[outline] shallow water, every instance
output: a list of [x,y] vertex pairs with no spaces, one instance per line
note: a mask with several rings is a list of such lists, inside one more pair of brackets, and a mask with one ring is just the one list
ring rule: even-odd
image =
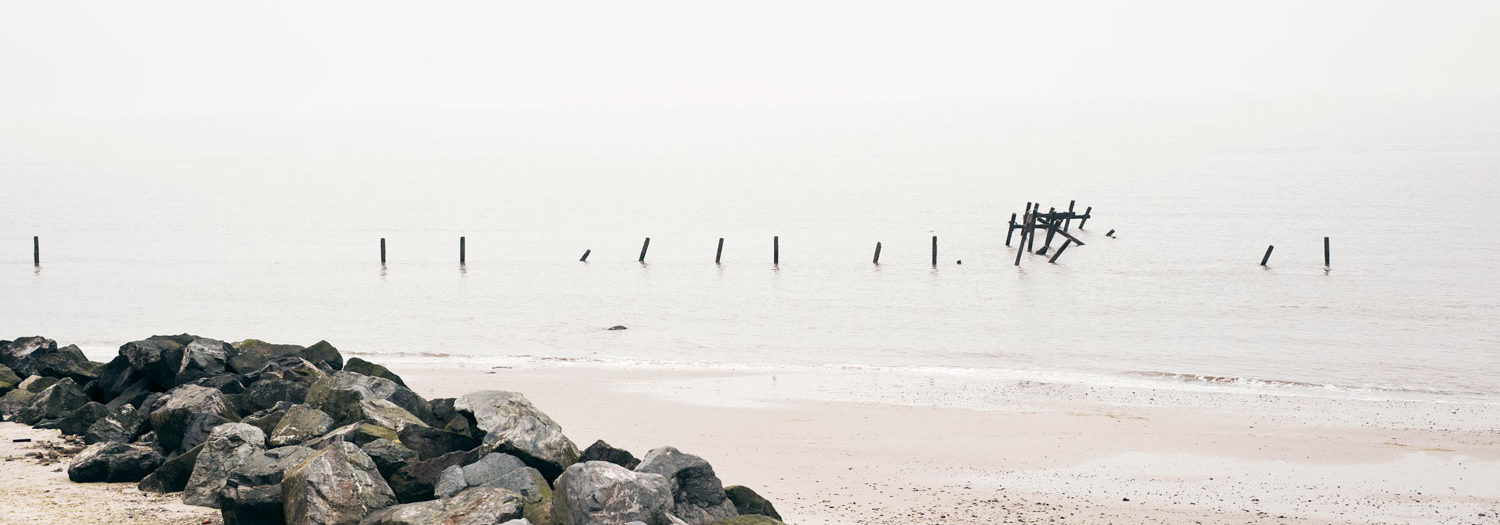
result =
[[[409,129],[318,149],[320,128],[259,128],[239,150],[222,145],[237,134],[201,124],[151,136],[178,146],[140,152],[126,133],[79,153],[12,146],[4,152],[0,264],[0,330],[10,337],[40,333],[105,360],[119,344],[159,332],[308,343],[325,338],[343,350],[400,362],[511,365],[562,360],[624,365],[859,367],[990,372],[996,376],[1261,388],[1354,389],[1500,400],[1500,301],[1499,118],[1452,109],[1400,112],[1235,112],[1159,119],[1137,112],[1103,115],[1081,112],[1057,120],[955,111],[938,115],[685,118],[636,128],[645,118],[537,131],[512,121],[491,122],[442,155],[442,133],[408,149]],[[1031,200],[1064,209],[1072,199],[1095,214],[1055,266],[1028,254],[1018,269],[1004,243],[1006,220]],[[43,265],[31,265],[30,236],[41,235]],[[1322,267],[1322,237],[1332,238],[1332,270]],[[940,239],[940,265],[929,267],[929,241]],[[457,237],[467,237],[467,265],[457,264]],[[636,263],[642,238],[652,237],[646,265]],[[717,238],[726,238],[722,266],[712,264]],[[1268,243],[1276,245],[1268,269],[1257,265]],[[388,265],[378,263],[379,238],[388,239]],[[772,266],[772,236],[780,236],[780,266]],[[875,242],[884,243],[880,266],[870,264]]]

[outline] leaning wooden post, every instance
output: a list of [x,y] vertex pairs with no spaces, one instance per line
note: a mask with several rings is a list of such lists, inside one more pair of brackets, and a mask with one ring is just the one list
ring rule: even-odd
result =
[[931,263],[933,268],[936,268],[938,264],[938,238],[935,234],[931,239]]
[[1080,221],[1080,230],[1084,229],[1084,227],[1091,214],[1091,206],[1086,208],[1086,210],[1083,216]]
[[882,246],[880,242],[877,242],[875,248],[873,260],[873,264],[879,265],[879,262]]
[[1329,237],[1325,236],[1324,241],[1325,268],[1331,268],[1330,249],[1330,241]]
[[380,242],[380,259],[382,266],[386,265],[386,239],[381,237]]
[[1072,240],[1066,240],[1052,256],[1048,262],[1054,265],[1056,261],[1066,248],[1072,244]]
[[1269,245],[1266,251],[1260,264],[1262,267],[1266,266],[1273,250],[1275,245]]
[[1019,266],[1023,252],[1025,252],[1025,248],[1027,240],[1027,230],[1023,228],[1021,237],[1018,243],[1014,265]]
[[1007,247],[1011,246],[1011,241],[1013,233],[1016,228],[1016,220],[1017,214],[1012,212],[1008,225],[1007,235],[1005,243]]
[[34,266],[39,266],[40,262],[39,251],[39,236],[33,236],[33,250]]
[[724,247],[724,238],[719,238],[718,240],[715,259],[715,264],[719,265],[721,260],[723,245]]
[[586,262],[592,250],[588,249],[587,248],[579,260],[581,262]]
[[1075,201],[1070,200],[1069,206],[1068,208],[1069,218],[1064,221],[1063,227],[1063,231],[1069,231],[1072,218],[1072,215],[1074,211]]
[[638,262],[644,263],[650,241],[649,237],[644,239],[642,248],[640,254],[638,258]]
[[462,265],[466,264],[466,241],[465,237],[461,236],[460,238],[459,249],[460,247],[459,254],[460,264]]
[[773,236],[773,266],[779,266],[779,236]]
[[1107,237],[1113,238],[1114,236],[1115,230],[1111,229],[1104,235]]

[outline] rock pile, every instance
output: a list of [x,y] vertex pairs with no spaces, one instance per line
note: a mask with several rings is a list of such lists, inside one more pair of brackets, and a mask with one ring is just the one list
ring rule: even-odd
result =
[[181,492],[184,503],[220,508],[226,525],[293,523],[367,525],[447,523],[526,525],[655,525],[780,524],[780,517],[768,501],[741,485],[725,488],[707,461],[668,446],[652,450],[640,459],[600,440],[581,452],[559,425],[518,392],[476,391],[457,398],[425,400],[385,367],[356,358],[347,360],[326,340],[307,347],[250,340],[234,343],[184,334],[127,342],[109,363],[90,362],[76,346],[58,347],[55,341],[38,336],[0,342],[0,417],[81,437],[89,446],[72,459],[66,472],[74,482],[137,482],[141,491]]

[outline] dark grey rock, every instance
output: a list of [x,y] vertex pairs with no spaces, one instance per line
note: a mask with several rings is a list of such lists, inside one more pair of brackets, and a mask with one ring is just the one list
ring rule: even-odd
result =
[[243,377],[236,374],[228,373],[199,378],[189,381],[180,381],[181,384],[189,384],[208,388],[212,388],[226,394],[243,394],[246,390],[243,381]]
[[13,390],[6,392],[4,396],[0,396],[0,416],[9,417],[26,408],[33,402],[38,394],[47,388],[56,384],[59,379],[33,375],[22,380]]
[[344,360],[340,352],[332,345],[325,340],[318,342],[311,346],[307,347],[303,354],[303,358],[316,365],[321,369],[325,369],[325,371],[334,371],[341,370],[344,365]]
[[738,515],[735,506],[728,500],[721,482],[708,462],[697,456],[683,453],[672,447],[661,447],[647,453],[635,471],[662,475],[670,481],[674,503],[671,511],[673,515],[691,525],[706,525]]
[[153,472],[142,479],[137,488],[142,491],[162,494],[183,491],[187,484],[193,471],[198,456],[203,448],[203,443],[175,457],[169,459]]
[[463,468],[458,465],[451,465],[440,473],[434,485],[434,496],[440,499],[450,497],[469,487],[464,477]]
[[[147,380],[140,378],[125,387],[108,400],[99,400],[105,403],[108,408],[115,409],[128,404],[134,406],[139,410],[146,405],[147,398],[154,394],[160,394],[151,391]],[[95,391],[100,392],[97,380]],[[150,412],[146,412],[143,416],[148,416]]]
[[300,357],[305,348],[298,345],[275,344],[253,339],[248,339],[234,344],[227,352],[227,367],[236,373],[247,374],[258,371],[276,358],[288,356]]
[[195,385],[184,385],[173,389],[164,396],[158,407],[150,412],[149,421],[163,448],[168,451],[189,449],[202,442],[213,428],[219,425],[237,420],[237,412],[228,398],[218,390]]
[[305,447],[289,446],[254,453],[239,464],[231,471],[220,494],[220,509],[225,525],[284,524],[283,501],[281,489],[285,471],[293,468],[315,455],[317,451]]
[[500,391],[480,391],[464,395],[455,401],[455,410],[475,420],[477,429],[484,432],[482,449],[485,453],[496,451],[514,455],[542,473],[548,480],[553,480],[567,467],[578,461],[579,452],[573,442],[564,435],[561,426],[539,410],[520,393]]
[[195,336],[183,334],[175,336],[153,336],[144,340],[127,343],[119,349],[119,355],[125,357],[135,372],[147,379],[154,390],[161,391],[169,390],[177,385],[176,375],[181,365],[183,356],[183,348],[194,340]]
[[736,511],[741,515],[761,515],[771,517],[777,520],[782,519],[770,501],[766,499],[747,487],[737,485],[725,488],[725,494],[735,507]]
[[3,365],[0,365],[0,395],[16,388],[21,382],[23,378],[19,376],[11,369]]
[[377,439],[360,446],[375,462],[382,477],[388,478],[400,469],[419,461],[418,453],[400,443],[387,439]]
[[673,503],[672,491],[666,478],[661,475],[631,471],[609,462],[593,461],[571,465],[554,482],[553,517],[558,525],[613,525],[636,521],[649,525],[671,525],[668,513]]
[[259,428],[242,423],[230,423],[214,428],[205,440],[193,466],[192,472],[184,488],[183,500],[186,504],[218,508],[220,495],[229,474],[241,464],[264,450],[266,436]]
[[400,469],[390,477],[390,485],[400,501],[405,503],[430,500],[435,497],[434,490],[436,482],[442,471],[451,466],[468,464],[478,460],[481,456],[477,450],[454,452],[428,460],[418,461]]
[[101,403],[90,401],[76,409],[58,421],[52,426],[67,435],[82,436],[86,434],[91,425],[95,422],[109,415],[110,411]]
[[452,419],[457,413],[454,408],[455,398],[438,398],[429,400],[429,406],[434,420],[441,422],[446,422]]
[[364,360],[357,357],[349,359],[344,365],[342,370],[353,372],[368,376],[383,378],[394,382],[403,387],[406,385],[399,375],[392,372],[384,366]]
[[361,421],[337,428],[315,440],[303,444],[311,448],[320,449],[336,441],[342,441],[361,446],[377,439],[399,440],[398,436],[394,430],[379,426],[367,421]]
[[127,358],[118,354],[115,358],[100,368],[94,386],[85,392],[94,400],[108,404],[123,393],[127,388],[143,379],[131,366]]
[[450,466],[440,474],[434,488],[434,495],[439,498],[451,497],[471,487],[498,487],[520,494],[524,500],[524,516],[537,523],[551,523],[552,491],[547,481],[536,469],[526,466],[517,458],[503,453],[492,453],[471,464]]
[[366,399],[359,402],[360,418],[380,426],[398,431],[409,426],[427,426],[423,420],[391,402],[383,399]]
[[62,418],[89,402],[87,397],[71,378],[63,378],[35,395],[27,407],[16,412],[13,419],[16,422],[29,425],[34,425],[44,420]]
[[304,403],[310,385],[288,380],[272,378],[273,379],[260,379],[250,384],[244,395],[247,408],[258,411],[267,409],[275,406],[279,403],[300,404]]
[[501,488],[489,487],[467,489],[452,498],[428,502],[397,505],[372,513],[362,521],[360,525],[426,525],[435,524],[458,525],[500,525],[522,517],[523,500],[519,494]]
[[152,448],[115,442],[93,444],[72,458],[67,469],[69,480],[76,482],[134,482],[140,480],[163,463],[164,458]]
[[128,443],[134,440],[139,434],[145,419],[132,405],[126,404],[113,409],[106,408],[106,414],[92,423],[83,434],[85,443],[91,444],[103,442],[117,442]]
[[253,372],[241,372],[253,381],[278,380],[288,381],[303,385],[308,386],[328,376],[327,372],[309,361],[297,355],[283,355],[272,359]]
[[17,376],[37,375],[60,378],[71,378],[81,385],[96,378],[100,366],[90,362],[75,345],[59,348],[55,341],[40,336],[19,338],[0,347],[0,364],[12,369]]
[[451,452],[468,450],[473,449],[481,444],[479,440],[463,435],[422,425],[408,425],[398,432],[400,442],[407,447],[417,452],[421,460],[430,459]]
[[286,472],[282,487],[284,516],[287,523],[356,525],[367,515],[374,511],[396,504],[396,498],[386,481],[381,478],[372,459],[354,444],[339,442],[331,445],[301,464]]
[[628,451],[614,447],[602,440],[597,440],[581,453],[578,461],[604,461],[616,464],[633,471],[641,462]]
[[222,341],[206,338],[197,338],[183,347],[179,368],[176,373],[176,380],[178,384],[187,383],[202,378],[223,374],[228,371],[226,361],[230,346]]
[[271,407],[257,411],[242,418],[241,422],[255,426],[262,429],[269,436],[273,432],[275,427],[290,409],[293,405],[287,402],[280,402]]
[[301,444],[309,440],[323,436],[333,429],[334,420],[321,410],[305,405],[295,405],[288,410],[270,434],[268,439],[270,446],[276,447]]
[[405,387],[387,379],[369,376],[349,371],[346,366],[345,370],[336,372],[314,383],[307,394],[306,403],[331,415],[341,426],[364,418],[364,410],[369,407],[362,407],[360,402],[367,400],[386,400],[415,416],[418,421],[427,421],[432,417],[427,401]]

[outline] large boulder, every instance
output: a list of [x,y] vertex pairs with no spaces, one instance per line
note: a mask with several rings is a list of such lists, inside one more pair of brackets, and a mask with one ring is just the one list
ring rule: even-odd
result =
[[108,403],[117,397],[133,384],[143,379],[131,366],[128,359],[122,355],[117,355],[114,359],[99,368],[97,377],[87,392],[94,401]]
[[273,358],[256,370],[251,372],[240,372],[254,381],[279,380],[310,386],[328,375],[324,369],[298,355],[285,355]]
[[338,441],[307,460],[286,472],[282,487],[284,516],[287,523],[326,525],[356,525],[370,512],[396,504],[396,497],[387,483],[379,474],[373,460],[356,446]]
[[[154,395],[159,397],[161,393],[151,391],[149,381],[142,378],[126,386],[112,397],[106,400],[95,397],[95,400],[103,402],[111,409],[117,409],[124,405],[132,405],[141,410],[148,406],[147,399]],[[97,395],[102,393],[96,380],[94,391]],[[142,416],[149,416],[149,411],[146,411]]]
[[364,418],[364,408],[360,401],[371,400],[386,400],[415,416],[418,420],[425,421],[431,418],[430,408],[425,400],[407,388],[387,379],[363,375],[346,369],[332,374],[314,383],[307,394],[306,403],[331,415],[341,426]]
[[302,355],[303,358],[317,365],[320,369],[324,369],[328,371],[334,371],[341,370],[344,365],[344,360],[340,352],[332,345],[325,340],[321,340],[313,345],[306,348]]
[[635,521],[650,525],[672,525],[668,514],[673,502],[671,489],[666,477],[655,474],[630,471],[612,463],[599,460],[571,465],[554,482],[553,518],[560,525],[615,525]]
[[228,372],[226,362],[230,346],[222,341],[206,338],[197,338],[182,348],[183,355],[176,376],[177,384],[187,383],[199,379],[223,374]]
[[110,411],[105,405],[93,401],[89,401],[46,428],[56,428],[66,435],[84,436],[93,423],[109,415]]
[[103,442],[131,442],[138,436],[145,419],[133,405],[126,404],[114,409],[107,409],[106,414],[89,425],[83,434],[85,443],[91,444]]
[[140,491],[161,494],[183,491],[188,483],[195,466],[196,460],[203,448],[203,443],[175,457],[169,459],[158,468],[142,479],[137,487]]
[[641,462],[627,450],[616,448],[602,440],[597,440],[581,453],[578,461],[604,461],[616,464],[633,471]]
[[418,453],[400,443],[387,439],[378,439],[361,445],[361,449],[375,461],[377,468],[382,476],[388,479],[400,469],[419,461]]
[[230,473],[220,494],[220,510],[225,525],[279,525],[284,523],[283,500],[281,488],[285,472],[317,454],[315,450],[298,446],[289,446],[256,452],[237,465]]
[[334,420],[324,412],[306,405],[294,405],[281,418],[271,433],[269,438],[270,446],[276,447],[299,444],[324,435],[333,429]]
[[163,463],[164,458],[150,447],[138,446],[124,443],[110,442],[91,445],[72,458],[67,469],[68,478],[74,482],[135,482],[140,480]]
[[176,375],[181,366],[183,355],[183,348],[197,338],[190,335],[184,334],[173,336],[153,336],[144,340],[127,343],[119,348],[119,355],[125,357],[136,373],[148,380],[153,389],[160,391],[168,390],[177,385]]
[[435,429],[424,425],[407,425],[398,432],[400,442],[407,447],[417,452],[421,460],[430,459],[450,452],[468,450],[478,447],[482,442],[468,436],[444,430]]
[[248,339],[234,344],[227,352],[227,364],[232,371],[242,374],[249,374],[257,371],[264,367],[274,359],[287,356],[300,356],[305,348],[298,345],[275,344],[253,339]]
[[0,364],[10,368],[19,376],[39,375],[60,378],[72,378],[81,385],[96,378],[101,365],[90,362],[77,346],[71,345],[59,348],[55,341],[40,336],[19,338],[0,347]]
[[434,489],[435,497],[448,498],[472,487],[498,487],[520,494],[524,503],[524,516],[534,523],[551,523],[552,491],[547,481],[536,469],[526,466],[517,458],[503,453],[491,453],[478,461],[461,467],[456,465],[446,468],[439,477]]
[[564,469],[578,461],[579,452],[575,444],[564,435],[561,426],[533,405],[520,393],[501,391],[480,391],[467,394],[457,399],[454,405],[456,411],[473,419],[478,429],[484,432],[483,452],[499,451],[516,456],[543,474],[549,481],[554,480]]
[[442,472],[451,466],[468,464],[477,461],[482,455],[476,450],[449,453],[432,459],[418,461],[400,469],[389,477],[391,487],[400,501],[405,503],[430,500],[435,498],[434,490],[436,482]]
[[0,364],[0,394],[6,393],[16,388],[21,382],[23,378],[17,375],[13,370],[6,366]]
[[189,449],[202,442],[214,427],[237,420],[237,412],[226,395],[215,389],[194,385],[184,385],[173,389],[164,396],[158,407],[150,412],[149,421],[163,448],[168,451]]
[[259,428],[243,423],[230,423],[214,428],[205,441],[202,449],[198,454],[189,478],[184,489],[183,500],[186,504],[218,508],[220,504],[220,495],[229,473],[243,463],[264,450],[266,436]]
[[29,406],[40,392],[56,384],[59,379],[33,375],[24,379],[12,390],[0,397],[0,416],[11,416]]
[[435,501],[397,505],[372,513],[362,521],[360,525],[500,525],[522,517],[523,499],[520,495],[502,488],[490,487],[479,487],[466,490],[453,497]]
[[385,399],[366,399],[359,402],[360,418],[380,426],[394,430],[398,432],[403,429],[410,426],[426,426],[426,423],[406,410]]
[[392,372],[387,368],[381,365],[367,361],[357,357],[353,357],[346,362],[341,369],[346,371],[353,372],[373,377],[383,378],[394,382],[402,386],[407,386],[400,376]]
[[257,411],[273,407],[280,403],[301,404],[305,402],[309,385],[282,379],[260,379],[250,384],[243,396],[248,409]]
[[734,505],[727,497],[723,486],[710,464],[698,456],[683,453],[672,447],[660,447],[647,453],[635,470],[639,472],[658,474],[667,478],[670,483],[674,503],[671,510],[672,514],[691,525],[706,525],[738,515]]
[[304,443],[307,447],[320,449],[336,441],[344,441],[360,446],[378,439],[399,440],[397,433],[393,430],[374,424],[368,421],[360,421],[352,424],[336,428],[315,440]]
[[782,519],[770,501],[766,499],[747,487],[737,485],[725,488],[725,494],[740,515],[761,515],[770,517],[778,520]]
[[280,421],[291,408],[293,404],[286,402],[281,402],[268,408],[256,411],[242,418],[241,422],[255,426],[262,429],[268,436],[272,434],[275,428]]
[[44,420],[61,419],[89,402],[88,398],[71,378],[64,378],[38,393],[31,401],[29,405],[15,413],[14,421],[29,425],[34,425]]

